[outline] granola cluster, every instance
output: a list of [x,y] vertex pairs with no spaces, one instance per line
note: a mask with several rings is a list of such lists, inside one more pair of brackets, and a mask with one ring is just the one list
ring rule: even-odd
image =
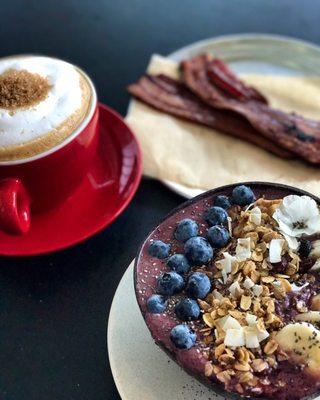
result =
[[[287,359],[288,355],[280,349],[274,338],[277,332],[285,325],[285,321],[277,312],[276,304],[283,302],[287,295],[292,292],[293,286],[301,279],[305,282],[314,280],[313,276],[300,274],[299,268],[301,259],[298,253],[290,249],[286,240],[279,231],[277,221],[272,217],[283,200],[268,200],[261,198],[244,211],[240,206],[234,206],[229,210],[231,239],[227,246],[218,252],[210,268],[206,267],[207,273],[215,280],[214,290],[204,299],[198,301],[203,313],[203,319],[205,326],[201,331],[204,343],[208,346],[208,361],[205,368],[205,376],[210,377],[214,376],[228,388],[231,384],[240,395],[250,388],[257,393],[262,390],[261,386],[270,384],[267,374],[263,374],[277,368],[279,362]],[[234,257],[242,239],[246,239],[249,244],[246,255],[242,262],[240,257]],[[270,250],[274,243],[280,243],[280,262],[272,264]],[[308,312],[307,304],[301,300],[296,303],[297,313]],[[232,258],[230,273],[226,272],[226,264],[222,261],[231,256]],[[282,385],[280,380],[277,384]]]

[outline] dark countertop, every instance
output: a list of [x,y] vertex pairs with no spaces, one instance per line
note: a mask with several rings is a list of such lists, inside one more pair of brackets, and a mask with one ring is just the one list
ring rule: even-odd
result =
[[[132,203],[116,222],[99,234],[80,245],[55,254],[27,259],[0,258],[0,400],[37,400],[41,399],[64,400],[113,400],[119,399],[107,361],[106,336],[107,319],[113,295],[124,271],[134,257],[138,246],[150,229],[169,211],[184,200],[158,183],[144,179]],[[96,84],[101,100],[125,115],[128,98],[125,89],[126,85],[138,77],[144,69],[151,53],[156,52],[166,54],[182,46],[204,38],[233,33],[258,32],[279,34],[296,37],[320,43],[320,0],[269,0],[265,2],[253,0],[162,0],[64,0],[2,0],[0,8],[0,56],[21,53],[40,53],[57,56],[78,64],[91,75]]]

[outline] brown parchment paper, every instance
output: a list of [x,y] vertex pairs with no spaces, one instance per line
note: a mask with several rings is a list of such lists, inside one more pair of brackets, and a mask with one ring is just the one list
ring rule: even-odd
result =
[[[192,188],[210,189],[222,185],[243,181],[264,181],[288,184],[310,191],[316,195],[320,195],[320,168],[311,167],[299,161],[283,160],[255,146],[211,129],[192,124],[155,110],[135,100],[131,104],[126,120],[137,136],[143,151],[145,175],[163,180],[170,180]],[[320,78],[276,76],[268,75],[242,75],[243,79],[263,92],[269,100],[272,106],[288,111],[295,111],[305,116],[320,119]],[[164,73],[174,78],[178,76],[177,65],[168,59],[155,55],[151,60],[147,71],[152,74]]]

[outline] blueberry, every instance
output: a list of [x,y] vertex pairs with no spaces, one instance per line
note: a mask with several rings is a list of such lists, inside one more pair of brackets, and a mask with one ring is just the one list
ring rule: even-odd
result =
[[193,237],[197,236],[199,230],[198,225],[194,220],[190,219],[185,219],[181,221],[180,221],[177,226],[175,230],[174,235],[177,240],[181,242],[184,242]]
[[221,248],[225,246],[229,241],[230,240],[230,236],[229,232],[226,228],[219,226],[214,226],[210,228],[209,229],[207,233],[208,238],[213,247],[217,248]]
[[307,258],[309,255],[312,249],[312,243],[311,241],[302,239],[300,242],[299,251],[299,255],[303,258]]
[[186,288],[186,291],[188,295],[189,296],[196,299],[202,299],[206,297],[209,292],[211,288],[211,285],[210,280],[206,274],[201,272],[195,272],[189,277]]
[[189,263],[188,259],[182,254],[174,254],[168,259],[167,264],[170,269],[180,274],[184,274],[188,272],[190,270],[191,266]]
[[227,212],[222,208],[217,206],[214,206],[210,208],[204,213],[204,218],[211,226],[216,225],[225,225],[227,224],[228,216]]
[[227,210],[228,209],[231,207],[231,203],[228,197],[224,195],[219,195],[214,198],[213,206],[217,206]]
[[147,301],[147,308],[150,313],[157,314],[163,313],[165,311],[167,304],[167,303],[166,299],[162,296],[157,294],[154,294],[150,296]]
[[176,325],[171,331],[170,336],[171,341],[172,341],[176,348],[181,349],[189,349],[194,346],[194,345],[196,341],[196,333],[186,325]]
[[148,251],[151,256],[156,257],[160,259],[163,259],[169,256],[170,246],[170,245],[165,243],[160,240],[154,240],[150,245]]
[[183,288],[184,284],[184,279],[178,273],[174,272],[169,272],[161,275],[157,280],[157,292],[162,295],[168,296],[178,292]]
[[195,300],[188,298],[184,298],[178,302],[175,308],[175,312],[177,317],[181,320],[184,321],[189,321],[198,319],[200,314],[200,308],[198,304]]
[[255,196],[252,190],[248,187],[244,185],[240,185],[235,187],[232,192],[232,198],[234,203],[239,205],[242,206],[248,205],[254,202],[255,200]]
[[189,239],[185,244],[184,248],[187,259],[194,265],[201,265],[206,263],[213,258],[213,250],[209,243],[205,238],[197,236]]

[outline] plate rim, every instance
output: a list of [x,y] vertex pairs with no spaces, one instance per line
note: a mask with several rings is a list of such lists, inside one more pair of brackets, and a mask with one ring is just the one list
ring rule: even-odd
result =
[[289,42],[292,44],[299,44],[309,48],[315,51],[320,53],[320,46],[312,42],[303,39],[295,38],[297,37],[282,35],[253,32],[251,33],[245,33],[233,34],[219,35],[215,37],[208,38],[199,40],[195,42],[188,45],[182,47],[166,55],[169,58],[175,61],[178,61],[177,55],[183,52],[190,51],[192,48],[203,47],[207,46],[214,42],[231,41],[242,39],[248,39],[269,40],[271,39],[280,42]]

